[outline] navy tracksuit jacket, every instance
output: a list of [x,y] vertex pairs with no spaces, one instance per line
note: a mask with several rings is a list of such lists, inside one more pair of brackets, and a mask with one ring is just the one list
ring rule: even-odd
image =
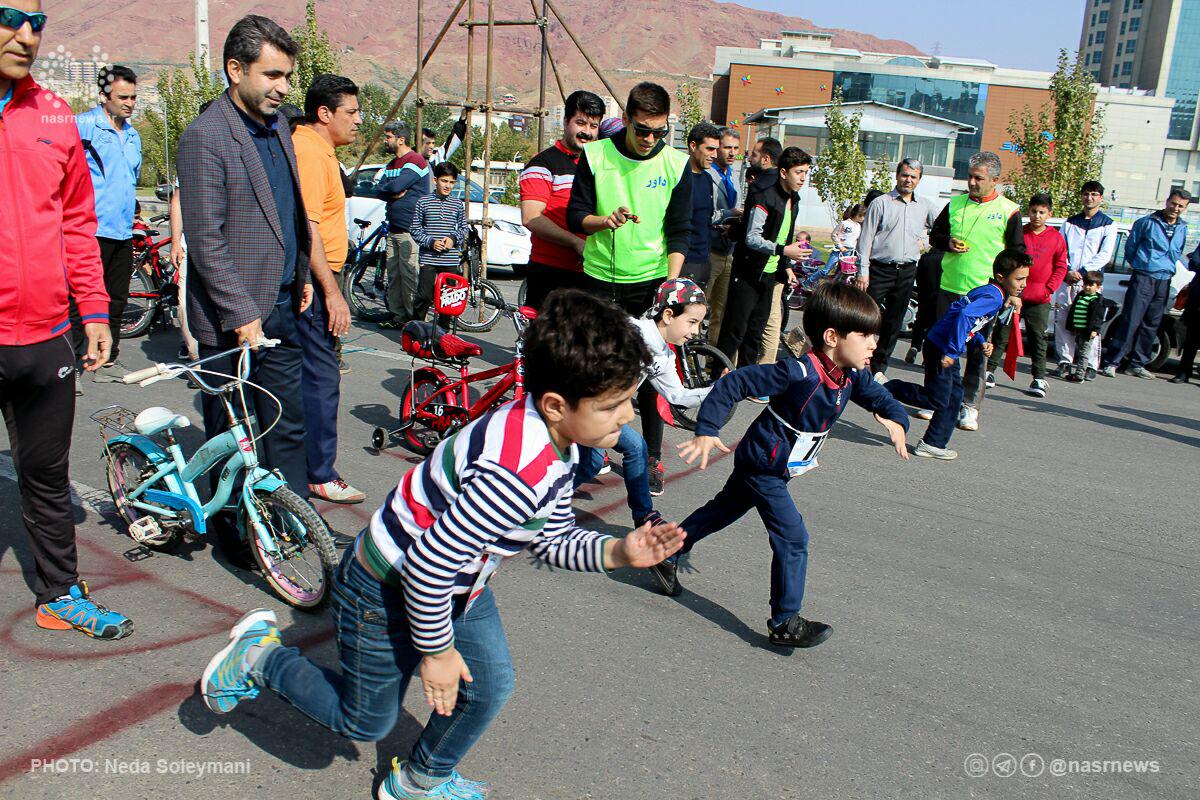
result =
[[908,416],[903,407],[865,370],[847,370],[839,385],[810,352],[799,359],[789,358],[773,364],[742,367],[720,379],[700,408],[696,436],[715,436],[735,403],[748,397],[769,396],[769,405],[750,426],[735,451],[734,470],[719,494],[681,522],[688,536],[682,552],[688,552],[698,541],[740,519],[751,507],[756,508],[767,530],[773,554],[771,573],[771,627],[777,627],[799,612],[803,598],[807,564],[808,534],[802,517],[787,490],[789,475],[789,456],[801,435],[805,437],[804,456],[814,459],[825,438],[850,401],[908,428]]

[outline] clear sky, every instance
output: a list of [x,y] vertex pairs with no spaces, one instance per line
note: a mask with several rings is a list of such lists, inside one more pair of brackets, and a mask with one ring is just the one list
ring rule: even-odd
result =
[[938,43],[942,55],[983,58],[1003,67],[1054,70],[1059,49],[1064,47],[1073,54],[1078,45],[1085,0],[1019,0],[1007,2],[992,0],[825,0],[735,0],[742,5],[810,19],[819,26],[851,29],[878,36],[906,40],[925,53],[932,53]]

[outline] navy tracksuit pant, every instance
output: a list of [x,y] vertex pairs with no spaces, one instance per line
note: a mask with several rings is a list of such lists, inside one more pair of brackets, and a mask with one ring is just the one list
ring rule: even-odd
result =
[[804,594],[808,556],[808,533],[801,515],[788,491],[788,480],[784,477],[749,470],[736,465],[733,472],[720,492],[706,504],[689,515],[680,525],[688,534],[681,554],[689,552],[701,539],[734,523],[753,508],[757,510],[767,530],[773,555],[770,592],[771,626],[778,627],[800,611]]

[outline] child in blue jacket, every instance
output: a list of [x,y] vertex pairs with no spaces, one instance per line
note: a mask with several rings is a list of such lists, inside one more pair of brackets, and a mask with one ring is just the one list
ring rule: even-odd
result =
[[[822,643],[832,632],[831,626],[800,617],[808,560],[808,531],[788,491],[788,480],[818,466],[816,458],[832,427],[851,400],[869,410],[886,429],[898,455],[907,460],[906,435],[909,420],[902,406],[870,375],[869,365],[880,320],[879,308],[866,292],[840,282],[821,285],[808,300],[802,327],[813,348],[800,358],[789,358],[771,365],[746,366],[720,379],[701,406],[694,439],[680,446],[680,455],[690,464],[699,456],[701,470],[706,468],[712,448],[730,452],[717,435],[735,402],[752,397],[769,396],[768,406],[752,424],[736,449],[733,472],[719,493],[680,524],[688,535],[681,555],[712,533],[727,527],[756,507],[768,533],[774,557],[771,570],[769,640],[776,646],[811,647]],[[668,595],[679,595],[676,558],[670,558],[651,568]]]
[[1019,297],[1026,284],[1033,259],[1022,250],[1005,249],[994,260],[993,277],[988,283],[974,289],[951,305],[947,312],[927,333],[923,351],[924,385],[898,380],[890,380],[884,386],[901,403],[934,411],[926,432],[914,450],[916,456],[953,461],[958,453],[947,446],[955,428],[963,394],[960,359],[969,347],[982,347],[985,356],[991,356],[992,346],[980,333],[996,316],[1007,313],[1006,306],[1019,306]]

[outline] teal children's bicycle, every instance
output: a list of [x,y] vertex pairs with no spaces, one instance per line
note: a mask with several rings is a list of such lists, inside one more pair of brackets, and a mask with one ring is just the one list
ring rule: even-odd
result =
[[[187,374],[203,392],[220,397],[224,405],[229,429],[203,444],[188,460],[174,435],[175,429],[191,426],[188,418],[162,407],[149,407],[136,414],[119,406],[109,406],[91,416],[101,427],[109,490],[133,541],[152,549],[170,549],[185,535],[203,536],[213,515],[226,510],[235,512],[238,526],[271,589],[286,603],[303,610],[316,611],[329,600],[328,590],[338,557],[330,532],[320,515],[308,502],[290,489],[279,473],[259,464],[257,442],[270,428],[255,436],[245,392],[247,385],[280,403],[270,392],[249,381],[250,351],[247,345],[188,364],[159,364],[124,376],[124,383],[146,385]],[[240,351],[237,377],[199,368],[202,364]],[[218,466],[221,472],[211,500],[202,504],[195,484]],[[204,376],[228,381],[213,387]],[[259,346],[270,347],[277,343],[266,339]]]

